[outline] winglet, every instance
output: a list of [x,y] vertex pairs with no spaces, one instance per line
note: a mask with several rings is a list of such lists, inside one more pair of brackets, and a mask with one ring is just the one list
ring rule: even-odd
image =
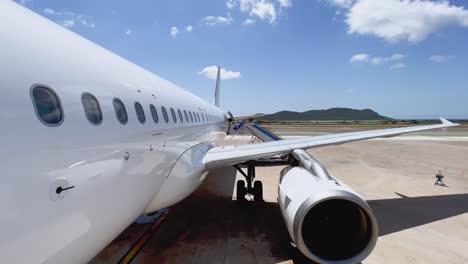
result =
[[220,106],[220,79],[221,69],[218,65],[217,70],[217,76],[215,92],[214,105],[218,107]]
[[441,120],[442,124],[447,125],[457,125],[453,123],[444,118],[440,117],[440,122]]

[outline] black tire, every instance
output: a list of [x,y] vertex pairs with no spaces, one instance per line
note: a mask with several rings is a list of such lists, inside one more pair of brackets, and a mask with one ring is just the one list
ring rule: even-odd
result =
[[245,181],[241,180],[238,180],[236,184],[236,195],[237,201],[244,201],[246,200],[245,196],[247,192],[246,188],[246,184]]
[[255,202],[259,202],[264,201],[263,198],[263,185],[261,181],[255,181],[254,184],[253,192],[254,196],[254,200]]

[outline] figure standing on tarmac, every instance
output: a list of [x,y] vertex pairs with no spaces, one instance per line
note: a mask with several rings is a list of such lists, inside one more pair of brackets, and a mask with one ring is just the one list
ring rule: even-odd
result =
[[446,186],[444,182],[443,181],[444,175],[443,177],[442,172],[440,169],[436,175],[436,179],[437,179],[435,183],[434,184],[434,185],[445,186]]

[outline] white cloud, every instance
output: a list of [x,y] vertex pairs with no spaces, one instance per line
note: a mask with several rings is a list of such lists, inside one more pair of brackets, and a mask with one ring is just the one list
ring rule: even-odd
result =
[[201,19],[202,22],[209,26],[213,26],[221,24],[230,24],[234,21],[233,20],[230,14],[228,12],[227,17],[219,16],[208,16]]
[[193,27],[190,25],[189,25],[185,27],[185,31],[190,32],[194,31],[193,30]]
[[41,11],[46,14],[51,16],[64,17],[70,18],[73,17],[81,16],[81,14],[77,14],[73,12],[67,11],[60,11],[54,10],[51,8],[45,8]]
[[395,54],[391,56],[390,59],[391,61],[400,60],[406,57],[404,56],[406,55],[400,54]]
[[278,0],[278,1],[280,5],[280,7],[290,7],[292,5],[291,0]]
[[132,35],[133,31],[130,29],[128,29],[123,33],[128,36]]
[[340,8],[343,8],[347,9],[352,7],[352,5],[357,1],[355,0],[324,0],[330,4],[336,6]]
[[429,60],[430,60],[437,63],[441,63],[446,62],[451,59],[455,57],[454,56],[444,55],[434,55],[429,58]]
[[360,62],[368,62],[369,60],[369,55],[367,54],[356,54],[352,56],[350,60],[351,63]]
[[250,25],[255,24],[255,20],[251,19],[247,19],[243,21],[242,25]]
[[[292,6],[292,0],[226,0],[226,6],[228,9],[232,9],[239,5],[240,12],[248,14],[251,18],[258,18],[271,24],[275,23],[279,14],[282,15],[282,10],[288,8]],[[247,19],[243,21],[255,21],[252,19]],[[248,22],[245,24],[253,24]]]
[[75,21],[73,20],[57,20],[56,22],[67,28],[70,28],[75,26]]
[[174,26],[170,28],[170,35],[175,38],[176,36],[179,32],[178,28],[175,26]]
[[[202,75],[210,79],[216,79],[217,77],[217,66],[210,66],[206,67],[199,72],[197,73],[200,75]],[[241,77],[241,73],[239,72],[230,71],[223,68],[221,68],[221,73],[220,75],[222,80],[237,79]]]
[[374,57],[370,59],[370,63],[374,64],[375,65],[383,64],[389,62],[395,61],[402,60],[405,56],[401,54],[395,54],[389,57]]
[[83,15],[78,15],[76,18],[76,20],[82,24],[84,26],[91,28],[95,28],[95,24],[89,21],[89,18],[87,18]]
[[50,8],[44,8],[43,11],[46,15],[57,18],[56,22],[67,28],[73,27],[78,24],[79,25],[90,28],[95,28],[96,26],[92,21],[92,17],[82,14],[78,14],[73,12],[65,11],[57,11]]
[[390,67],[391,70],[396,70],[406,68],[406,64],[402,63],[397,63],[395,64],[394,64],[391,66]]
[[234,8],[236,5],[237,4],[235,0],[227,0],[226,5],[227,8],[230,9]]
[[30,0],[19,0],[19,3],[23,4],[21,5],[26,5],[30,2],[32,1]]
[[256,0],[239,0],[240,11],[241,10],[243,12],[249,12],[251,8],[252,5],[256,2],[258,1]]
[[255,6],[254,5],[249,14],[258,16],[258,17],[263,20],[267,20],[270,24],[271,23],[275,22],[276,18],[276,10],[273,4],[269,2],[261,1],[262,2],[257,2]]
[[403,40],[413,43],[422,41],[435,32],[440,30],[445,27],[457,25],[459,26],[468,27],[468,10],[452,5],[447,1],[402,0],[359,0],[350,8],[347,17],[346,22],[349,26],[349,34],[373,35],[393,43]]
[[262,20],[268,21],[270,23],[274,23],[276,20],[276,9],[274,5],[271,1],[267,0],[239,0],[240,8],[241,11],[244,12],[249,13],[250,16],[256,16]]
[[50,15],[54,15],[55,13],[56,12],[52,9],[50,8],[47,8],[43,9],[43,12],[46,14]]
[[402,54],[393,54],[392,56],[386,57],[373,57],[368,54],[363,53],[357,54],[356,54],[351,57],[350,62],[353,63],[367,63],[375,65],[387,64],[385,63],[400,61],[404,59],[406,57]]

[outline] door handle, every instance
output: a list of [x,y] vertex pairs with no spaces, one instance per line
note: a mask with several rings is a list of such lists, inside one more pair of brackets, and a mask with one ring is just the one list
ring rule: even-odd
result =
[[62,188],[60,185],[56,190],[56,193],[59,194],[63,192],[64,191],[69,190],[75,187],[76,186],[71,186],[66,188]]

